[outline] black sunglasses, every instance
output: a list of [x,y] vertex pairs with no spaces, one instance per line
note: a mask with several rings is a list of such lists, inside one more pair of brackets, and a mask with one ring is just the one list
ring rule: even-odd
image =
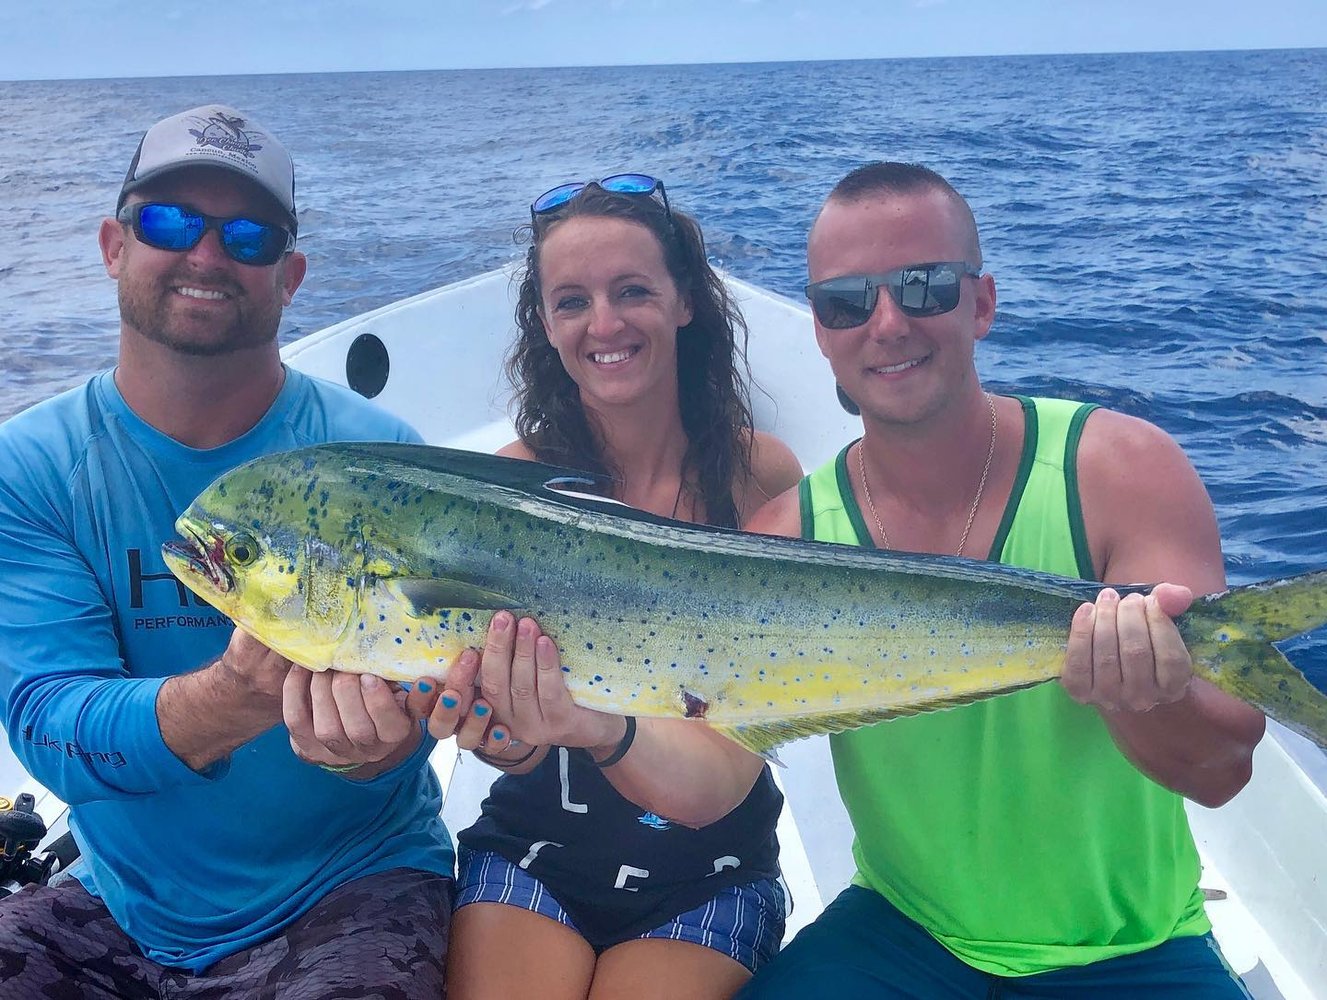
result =
[[563,207],[591,183],[606,191],[620,194],[639,195],[648,197],[658,190],[665,210],[671,222],[672,216],[664,185],[661,180],[642,173],[622,173],[609,176],[597,181],[564,183],[543,193],[531,205],[531,216],[533,225],[538,216],[554,212]]
[[809,284],[804,289],[819,324],[828,329],[848,329],[866,324],[876,308],[880,289],[885,288],[901,312],[910,317],[931,317],[952,311],[959,304],[962,276],[978,277],[981,273],[979,266],[963,261],[912,264],[881,274],[844,275]]
[[283,226],[244,217],[218,218],[178,204],[149,202],[127,205],[117,213],[117,221],[131,223],[138,240],[157,249],[184,253],[196,247],[209,229],[217,231],[223,251],[232,259],[243,264],[255,266],[270,266],[295,247],[295,234]]

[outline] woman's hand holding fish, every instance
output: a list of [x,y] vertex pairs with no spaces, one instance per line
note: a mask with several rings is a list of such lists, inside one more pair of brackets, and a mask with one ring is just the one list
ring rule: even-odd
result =
[[422,735],[418,723],[422,706],[435,697],[427,680],[419,682],[409,694],[379,677],[331,671],[314,672],[297,665],[290,668],[283,689],[283,715],[294,753],[305,761],[335,770],[353,770],[355,778],[367,778],[387,770],[413,752]]
[[471,649],[464,652],[447,676],[442,696],[430,717],[430,732],[439,739],[455,734],[460,747],[482,753],[484,759],[498,766],[522,764],[527,771],[543,757],[529,752],[529,746],[605,747],[610,751],[623,736],[623,718],[578,707],[563,684],[561,660],[556,646],[531,618],[518,621],[508,612],[498,612],[491,622],[482,655]]
[[604,747],[611,752],[623,735],[624,723],[621,717],[580,707],[572,699],[563,680],[562,664],[556,644],[544,635],[533,619],[525,618],[518,621],[509,612],[500,612],[494,616],[487,636],[480,667],[480,689],[498,718],[507,720],[515,736],[523,741],[546,745],[589,748]]
[[476,751],[481,758],[510,773],[524,773],[536,767],[552,746],[585,748],[594,760],[608,764],[603,773],[622,795],[644,808],[687,826],[701,826],[723,817],[746,797],[763,768],[762,760],[708,727],[685,719],[641,718],[631,740],[625,718],[577,706],[564,683],[559,650],[532,619],[517,620],[509,612],[498,612],[491,622],[482,655],[468,649],[449,671],[440,700],[430,718],[430,731],[440,739],[455,733],[460,746]]
[[1077,701],[1108,711],[1148,712],[1157,706],[1182,700],[1193,676],[1191,658],[1173,621],[1192,604],[1193,594],[1187,587],[1160,583],[1149,595],[1131,594],[1121,599],[1115,589],[1103,589],[1094,604],[1081,604],[1072,622],[1061,681],[1068,694]]

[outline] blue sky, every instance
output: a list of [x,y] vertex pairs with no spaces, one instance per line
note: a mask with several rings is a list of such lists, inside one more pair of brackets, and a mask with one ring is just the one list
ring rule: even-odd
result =
[[5,0],[0,5],[0,79],[31,79],[289,72],[909,57],[920,56],[1327,46],[1327,4],[1322,0],[1095,0],[1089,3],[1047,0],[370,0]]

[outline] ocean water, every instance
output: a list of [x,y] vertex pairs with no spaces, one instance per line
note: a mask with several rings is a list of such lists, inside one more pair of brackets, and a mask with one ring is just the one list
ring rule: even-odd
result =
[[[795,297],[804,281],[804,240],[812,215],[834,180],[863,161],[886,158],[925,162],[943,172],[973,203],[1000,298],[999,319],[978,353],[983,377],[996,388],[1090,399],[1151,420],[1175,435],[1202,474],[1219,513],[1230,580],[1236,584],[1327,566],[1327,49],[689,66],[305,75],[0,83],[0,311],[5,321],[5,363],[0,368],[0,419],[113,362],[117,328],[114,286],[102,271],[96,239],[141,130],[162,116],[212,100],[235,104],[273,128],[297,162],[302,248],[310,255],[310,276],[282,325],[283,342],[368,309],[505,263],[521,251],[512,238],[533,196],[560,182],[640,169],[665,179],[672,202],[700,217],[714,258],[739,277]],[[1327,690],[1327,630],[1285,646],[1292,659]]]

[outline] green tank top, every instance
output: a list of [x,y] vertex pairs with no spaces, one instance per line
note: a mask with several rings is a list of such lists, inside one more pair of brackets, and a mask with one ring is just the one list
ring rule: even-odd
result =
[[[1176,936],[1199,935],[1210,931],[1198,885],[1199,861],[1180,796],[1142,776],[1120,753],[1096,710],[1074,703],[1057,683],[1048,684],[949,711],[898,719],[830,737],[837,781],[855,831],[856,884],[873,889],[971,966],[998,975],[1022,976],[1143,951]],[[1066,401],[1018,397],[1024,409],[1025,441],[1015,485],[988,559],[1090,580],[1095,576],[1083,528],[1076,481],[1076,453],[1083,422],[1094,407]],[[803,536],[817,540],[874,546],[848,482],[845,448],[836,459],[804,479],[800,487]]]

